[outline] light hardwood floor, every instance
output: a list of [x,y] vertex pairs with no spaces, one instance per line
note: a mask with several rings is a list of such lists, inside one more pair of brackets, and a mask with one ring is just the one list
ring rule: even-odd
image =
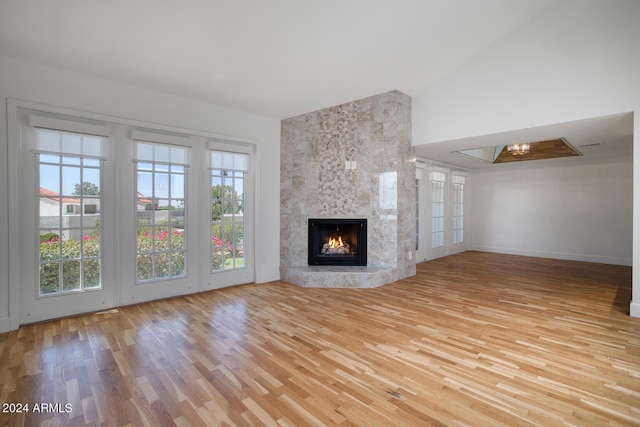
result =
[[256,425],[279,426],[333,425],[347,426],[498,425],[640,425],[640,319],[629,318],[631,268],[625,267],[469,252],[418,265],[417,276],[374,289],[304,289],[282,282],[241,286],[27,326],[0,336],[0,403],[59,403],[69,413],[0,414],[0,425],[149,425]]

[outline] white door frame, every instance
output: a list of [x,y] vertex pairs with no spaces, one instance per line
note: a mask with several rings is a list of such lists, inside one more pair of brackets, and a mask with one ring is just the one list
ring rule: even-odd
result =
[[201,257],[203,284],[204,290],[217,289],[238,284],[250,283],[255,281],[255,253],[256,197],[255,191],[256,183],[255,144],[245,144],[216,139],[209,139],[207,145],[209,150],[205,158],[206,165],[203,169],[204,173],[201,194],[201,201],[210,201],[205,211],[210,212],[211,208],[210,202],[211,198],[211,174],[209,162],[209,151],[224,151],[234,153],[247,154],[249,158],[248,170],[245,176],[244,185],[244,197],[245,203],[243,212],[244,218],[244,228],[243,233],[245,252],[245,266],[241,268],[228,270],[212,271],[211,264],[211,215],[203,215],[200,224],[200,230],[207,230],[202,233],[202,239],[200,250],[203,256]]
[[[466,171],[440,164],[431,163],[427,160],[418,160],[416,170],[418,182],[419,202],[419,240],[418,251],[416,255],[416,262],[421,262],[438,258],[468,250],[471,234],[468,227],[470,223],[468,216],[470,206],[469,202],[468,183],[469,179]],[[442,247],[432,248],[432,196],[431,171],[443,172],[446,177],[444,189],[444,243]],[[453,213],[453,178],[458,174],[466,177],[464,199],[464,219],[463,242],[452,244]]]
[[[16,328],[21,324],[31,323],[54,318],[112,308],[115,304],[115,286],[113,248],[113,238],[103,231],[112,228],[115,215],[115,207],[101,202],[101,288],[97,289],[44,296],[38,294],[38,255],[39,251],[37,230],[40,219],[35,215],[39,211],[37,190],[40,184],[36,182],[36,155],[34,151],[35,132],[29,124],[29,116],[41,111],[26,103],[9,100],[10,156],[10,182],[9,199],[11,203],[10,214],[11,227],[9,238],[15,249],[11,252],[10,275],[11,311],[10,315],[11,327]],[[115,176],[112,171],[114,164],[110,157],[113,149],[108,137],[105,156],[101,166],[102,171],[101,190],[102,194],[112,194],[114,190],[113,181],[104,177]],[[112,126],[105,124],[106,128],[113,130]]]
[[425,262],[428,258],[429,249],[431,242],[428,236],[430,236],[430,209],[428,205],[428,195],[426,186],[430,184],[428,177],[427,166],[425,162],[421,161],[416,161],[416,173],[417,187],[416,191],[417,197],[417,240],[416,263]]
[[[24,323],[121,306],[148,300],[212,289],[255,281],[256,205],[256,147],[254,142],[240,138],[221,142],[231,151],[244,150],[250,152],[251,166],[246,179],[246,200],[250,207],[245,224],[245,239],[246,268],[220,273],[211,273],[209,247],[210,233],[200,231],[209,229],[210,209],[210,175],[206,158],[212,140],[221,143],[218,136],[196,131],[188,131],[189,136],[194,139],[192,162],[188,175],[189,221],[191,225],[188,248],[187,278],[135,285],[135,219],[135,198],[133,184],[133,145],[129,137],[132,129],[143,128],[166,132],[185,133],[184,129],[119,118],[8,98],[7,107],[8,131],[8,149],[9,221],[11,225],[8,238],[12,249],[9,253],[9,329],[14,330]],[[31,110],[83,120],[101,121],[112,127],[113,142],[106,154],[102,184],[107,198],[110,202],[105,203],[103,218],[103,275],[108,281],[102,291],[88,291],[97,302],[85,303],[81,294],[65,295],[47,298],[53,306],[62,306],[65,310],[43,310],[42,318],[32,315],[30,309],[21,309],[21,295],[28,295],[21,287],[25,281],[36,275],[37,251],[35,247],[36,219],[24,216],[25,208],[35,214],[35,197],[25,196],[25,188],[34,193],[35,187],[34,159],[26,168],[21,162],[35,154],[21,142],[22,128],[19,117],[22,110]],[[20,243],[24,238],[32,240],[30,245]]]
[[[117,163],[120,167],[118,174],[119,185],[118,204],[122,207],[119,212],[119,223],[115,230],[119,237],[117,302],[119,306],[188,294],[201,291],[198,249],[199,235],[198,226],[201,209],[198,172],[200,167],[199,138],[180,134],[169,134],[156,129],[152,131],[141,131],[140,127],[118,126],[118,141],[127,148],[119,150]],[[186,276],[145,282],[136,282],[136,240],[137,236],[136,223],[136,200],[135,175],[136,164],[134,160],[135,141],[131,136],[136,132],[143,132],[157,142],[183,146],[189,150],[190,164],[185,170],[186,184],[185,203],[186,225]]]

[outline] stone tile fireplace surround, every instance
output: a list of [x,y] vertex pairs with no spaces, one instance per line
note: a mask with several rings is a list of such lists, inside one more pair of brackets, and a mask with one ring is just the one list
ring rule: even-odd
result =
[[[375,287],[403,278],[415,275],[415,156],[411,141],[411,98],[397,90],[284,120],[281,125],[281,278],[288,282],[307,287]],[[308,266],[308,222],[309,218],[366,218],[368,223],[367,248],[367,266]]]

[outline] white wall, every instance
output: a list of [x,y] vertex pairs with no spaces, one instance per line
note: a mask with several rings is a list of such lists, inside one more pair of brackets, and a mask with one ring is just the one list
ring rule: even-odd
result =
[[413,144],[417,145],[502,132],[639,110],[640,103],[640,26],[637,21],[640,14],[640,2],[636,0],[564,0],[553,4],[538,15],[464,64],[439,82],[413,98]]
[[624,265],[631,265],[632,255],[633,164],[630,158],[618,162],[571,166],[559,166],[523,168],[512,168],[473,174],[472,209],[472,246],[474,250]]
[[[413,144],[417,145],[477,136],[627,112],[634,112],[634,158],[640,159],[640,42],[640,27],[637,23],[640,15],[640,2],[636,0],[562,0],[551,5],[535,17],[464,64],[459,69],[413,98]],[[640,161],[634,161],[633,173],[634,179],[633,216],[633,270],[640,270]],[[640,317],[640,274],[633,276],[633,294],[630,310],[632,316]]]
[[8,223],[7,99],[12,98],[120,118],[174,127],[253,142],[257,145],[258,177],[258,208],[259,216],[257,232],[256,281],[262,282],[279,279],[279,198],[279,163],[280,121],[273,119],[225,109],[213,105],[89,77],[0,56],[0,235],[5,236],[0,241],[0,332],[9,330],[10,301],[16,301],[9,294],[9,252],[16,242],[7,241],[8,229],[14,225]]

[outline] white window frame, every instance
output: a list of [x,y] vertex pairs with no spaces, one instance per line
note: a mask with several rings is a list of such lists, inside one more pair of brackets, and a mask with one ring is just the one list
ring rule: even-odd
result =
[[[25,197],[29,192],[39,194],[38,163],[35,153],[47,152],[46,147],[37,145],[35,125],[64,132],[98,134],[109,139],[113,138],[114,126],[98,117],[56,107],[52,107],[26,101],[7,99],[7,113],[9,136],[9,220],[14,226],[9,231],[9,240],[15,245],[9,256],[10,300],[9,324],[13,330],[20,325],[90,311],[97,311],[115,304],[114,259],[110,251],[101,250],[101,288],[95,288],[90,292],[68,292],[40,298],[38,289],[39,239],[38,197]],[[113,174],[112,165],[108,158],[113,149],[109,142],[98,152],[82,152],[74,154],[91,154],[100,159],[103,177],[105,173]],[[113,227],[113,208],[101,206],[102,219],[100,226],[104,228]],[[101,248],[111,247],[112,236],[101,233]],[[113,192],[113,186],[107,180],[101,179],[101,192]],[[37,116],[44,119],[33,119]]]
[[[211,246],[210,250],[211,256],[211,272],[222,272],[246,267],[244,249],[238,247],[236,233],[238,223],[242,224],[241,228],[243,235],[246,224],[244,212],[241,217],[235,212],[228,214],[221,212],[220,218],[216,219],[212,218],[209,228],[211,235]],[[250,155],[245,153],[216,150],[210,150],[210,180],[219,179],[223,190],[229,181],[233,194],[237,195],[236,186],[237,182],[242,185],[241,206],[246,205],[244,188],[247,175],[249,171]],[[226,242],[224,236],[227,224],[231,229],[231,242]],[[214,235],[213,230],[218,224],[221,229],[222,236]],[[240,250],[242,254],[242,264],[236,261]],[[214,200],[212,190],[210,200],[210,205],[213,209]],[[222,207],[227,202],[222,191]],[[230,243],[230,248],[225,247],[226,243]],[[214,265],[219,259],[220,265]],[[228,262],[227,257],[231,262],[227,268]]]
[[212,261],[211,230],[212,226],[211,215],[211,169],[210,156],[206,156],[207,160],[207,167],[205,179],[207,184],[202,186],[202,200],[208,200],[208,216],[204,217],[201,226],[209,230],[209,237],[206,242],[206,250],[203,243],[201,250],[206,257],[202,259],[204,276],[209,278],[206,282],[207,289],[216,289],[240,283],[247,283],[255,281],[255,234],[257,218],[255,209],[257,205],[257,200],[255,192],[256,184],[255,178],[256,174],[256,166],[255,162],[256,148],[255,144],[218,139],[209,139],[207,146],[209,152],[214,151],[244,154],[248,156],[247,169],[244,180],[244,201],[243,212],[244,228],[243,232],[244,260],[244,265],[238,268],[215,270],[211,269]]
[[[136,229],[134,240],[136,246],[135,269],[136,273],[135,280],[137,284],[185,278],[187,277],[189,257],[188,244],[189,233],[188,208],[189,204],[188,189],[189,147],[185,145],[175,145],[176,137],[168,138],[166,135],[135,131],[131,133],[134,141],[134,160],[135,168],[134,181],[135,213]],[[138,253],[138,240],[140,236],[140,218],[143,212],[152,219],[147,227],[151,230],[151,250],[144,253]],[[157,197],[155,181],[160,173],[168,175],[168,191],[166,197]],[[141,174],[151,174],[152,183],[151,194],[139,194],[138,177]],[[182,232],[172,219],[172,201],[182,200]],[[163,226],[157,224],[157,217],[160,210],[155,201],[160,199],[167,201],[167,225]],[[182,198],[173,197],[171,176],[182,177]],[[141,278],[139,272],[141,257],[148,257],[150,264],[150,277]],[[141,211],[138,207],[140,199],[150,198],[155,209]],[[167,275],[161,275],[158,271],[158,261],[165,257],[167,265]],[[174,257],[182,258],[182,268],[180,274],[174,274]],[[182,251],[172,248],[174,237],[182,237]],[[158,250],[157,245],[166,240],[167,250],[163,251]],[[150,170],[139,169],[141,165],[150,164]],[[146,153],[139,151],[144,147],[151,151]],[[167,153],[162,156],[157,153],[161,150]],[[148,139],[160,140],[164,142],[152,142]],[[166,228],[167,233],[162,233],[158,231]],[[187,137],[184,142],[188,141]]]
[[[42,298],[66,294],[70,292],[84,292],[102,290],[102,270],[104,247],[102,242],[103,232],[103,219],[102,212],[99,213],[99,223],[97,227],[84,222],[90,221],[80,207],[85,205],[88,196],[82,194],[73,196],[79,200],[79,205],[67,205],[64,210],[64,199],[71,196],[62,190],[62,183],[65,169],[75,168],[79,169],[81,187],[85,181],[83,177],[88,170],[97,170],[99,177],[99,187],[102,189],[104,179],[103,168],[103,158],[98,158],[66,153],[62,150],[58,152],[34,152],[36,159],[37,188],[41,190],[34,189],[37,193],[38,201],[36,207],[39,220],[36,226],[38,239],[39,250],[38,268],[40,272],[37,289],[37,297]],[[41,210],[43,199],[52,199],[51,195],[42,195],[42,179],[41,170],[47,168],[58,169],[57,184],[58,214],[51,217],[58,217],[57,226],[47,227],[42,223],[43,214]],[[42,273],[44,269],[51,268],[53,264],[58,264],[58,291],[43,292]],[[42,260],[42,254],[43,242],[39,240],[46,230],[59,236],[44,245],[58,245],[59,255],[58,259]],[[78,262],[78,288],[65,290],[64,275],[65,264]],[[99,284],[90,287],[85,279],[85,275],[88,270],[87,263],[98,262],[98,272]],[[84,243],[92,239],[91,235],[97,231],[99,237],[98,256],[89,256],[83,248],[90,243]],[[77,235],[79,257],[65,258],[64,249],[73,240],[72,235]],[[64,131],[47,130],[46,132],[58,134],[60,140],[66,135],[77,135],[82,138],[87,134],[81,134]],[[102,191],[97,197],[89,197],[88,200],[97,200],[102,205]],[[40,130],[36,128],[34,137],[39,140],[41,134]],[[62,223],[65,218],[68,224]],[[78,159],[77,163],[71,159]]]
[[458,174],[453,174],[451,179],[452,193],[452,199],[451,203],[452,209],[452,244],[457,244],[464,243],[464,204],[465,194],[466,176]]
[[185,222],[190,226],[199,224],[200,214],[200,182],[198,175],[201,165],[200,161],[202,145],[202,140],[198,136],[185,133],[184,130],[160,126],[143,126],[136,122],[132,125],[125,124],[118,127],[116,136],[122,147],[116,152],[117,162],[119,166],[118,181],[119,226],[117,231],[120,241],[118,256],[118,278],[119,282],[117,298],[118,306],[188,294],[203,290],[199,266],[199,239],[189,234],[185,240],[187,262],[185,262],[186,275],[178,277],[164,278],[158,280],[136,281],[137,233],[136,213],[137,209],[137,189],[135,185],[136,164],[136,142],[138,141],[179,146],[188,148],[190,153],[188,160],[190,167],[185,168],[185,180],[188,184],[185,194]]
[[430,191],[428,188],[431,184],[428,178],[427,166],[424,160],[416,160],[416,180],[417,184],[416,195],[416,229],[417,239],[416,262],[423,262],[427,259],[430,248],[431,236],[429,232],[430,228]]
[[[247,179],[252,191],[245,194],[255,211],[258,204],[256,178],[258,169],[256,159],[258,149],[253,139],[219,140],[217,135],[167,126],[14,99],[7,99],[8,155],[9,222],[17,226],[10,229],[8,240],[16,243],[9,255],[9,329],[17,329],[19,325],[89,311],[97,311],[156,299],[176,296],[254,281],[255,275],[256,215],[246,221],[247,233],[252,234],[252,240],[244,243],[247,256],[247,268],[241,269],[242,276],[226,277],[227,273],[214,276],[209,273],[208,253],[203,252],[202,243],[208,247],[207,239],[193,235],[188,241],[187,277],[150,283],[135,284],[135,245],[131,244],[135,229],[134,165],[134,138],[156,142],[189,146],[192,153],[187,171],[188,188],[186,195],[190,227],[205,230],[208,219],[210,188],[201,182],[209,173],[206,154],[210,148],[219,149],[221,144],[231,151],[243,150],[251,155],[251,170]],[[75,293],[65,296],[39,299],[59,306],[55,309],[23,308],[20,296],[27,294],[19,286],[25,280],[31,280],[37,271],[32,267],[36,265],[36,208],[37,197],[25,197],[25,188],[34,189],[36,184],[35,162],[31,145],[25,148],[21,134],[30,122],[24,111],[36,113],[36,122],[44,126],[55,126],[56,119],[78,124],[76,131],[94,133],[96,129],[106,129],[111,142],[101,155],[105,160],[101,193],[103,201],[99,207],[104,216],[102,238],[104,263],[102,278],[110,277],[102,291]],[[87,304],[85,299],[77,299],[81,295],[94,295],[95,303]],[[21,231],[28,225],[30,231],[26,237]],[[36,286],[29,294],[35,302]],[[33,219],[25,220],[25,212],[30,212]],[[30,271],[30,278],[24,271]]]
[[[420,224],[418,239],[422,246],[416,253],[416,261],[420,262],[435,259],[467,250],[470,246],[471,231],[469,227],[470,223],[465,216],[469,211],[470,201],[469,192],[471,180],[466,170],[439,163],[433,162],[427,159],[417,159],[416,166],[416,175],[418,179],[418,204]],[[433,202],[433,195],[434,191],[432,182],[434,174],[441,179],[443,174],[445,178],[444,193],[443,222],[444,228],[442,245],[434,247],[432,238],[435,231],[433,216],[434,209]],[[464,179],[462,212],[463,216],[461,220],[463,233],[461,242],[454,243],[454,203],[455,199],[454,192],[454,182],[460,181]]]
[[447,177],[447,173],[442,171],[435,170],[430,172],[431,194],[431,221],[432,225],[431,230],[431,249],[441,248],[445,246],[446,226],[446,211]]

